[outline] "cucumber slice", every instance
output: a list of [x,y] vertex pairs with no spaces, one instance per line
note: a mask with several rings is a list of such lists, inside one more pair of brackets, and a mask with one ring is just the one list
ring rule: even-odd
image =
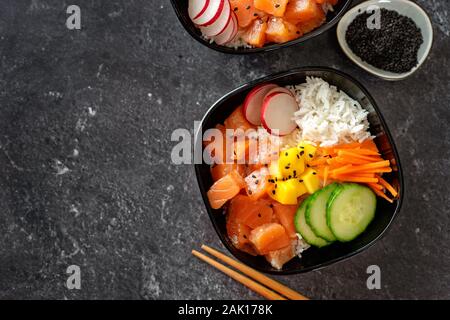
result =
[[322,189],[316,192],[312,195],[309,203],[307,204],[305,213],[306,221],[316,236],[320,237],[330,242],[335,241],[336,238],[330,229],[327,224],[326,212],[327,206],[327,202],[329,198],[335,189],[339,186],[337,183],[333,183]]
[[316,236],[306,222],[305,215],[306,208],[307,204],[311,197],[305,199],[302,203],[298,209],[294,219],[294,222],[296,230],[303,238],[307,243],[313,246],[320,247],[326,246],[330,243],[325,240]]
[[340,241],[345,242],[353,240],[363,232],[374,218],[377,204],[376,196],[370,188],[358,184],[349,183],[341,185],[334,190],[327,204],[327,224],[335,236]]

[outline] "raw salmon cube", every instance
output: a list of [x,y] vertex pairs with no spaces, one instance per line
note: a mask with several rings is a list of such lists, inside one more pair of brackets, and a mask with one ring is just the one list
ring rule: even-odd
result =
[[243,113],[243,111],[242,106],[240,106],[234,110],[231,114],[224,122],[225,128],[228,129],[238,130],[239,129],[243,130],[244,132],[249,129],[253,129],[254,127],[252,124],[247,121]]
[[285,247],[289,245],[291,240],[287,234],[285,228],[281,224],[273,223],[269,223],[260,226],[251,231],[250,238],[250,242],[252,243],[259,254],[264,255],[272,251],[280,249]]
[[258,19],[253,21],[251,25],[245,31],[242,36],[243,40],[249,44],[250,45],[257,47],[263,47],[265,43],[266,39],[266,35],[265,33],[267,29],[267,23],[260,19]]
[[208,191],[207,195],[210,205],[214,209],[218,209],[222,207],[227,201],[235,197],[239,193],[241,189],[245,187],[245,181],[236,170],[232,170],[231,172],[214,183]]
[[325,14],[321,6],[314,0],[290,0],[286,8],[285,17],[286,21],[287,20],[294,24],[297,24],[302,22],[314,20],[317,21],[321,21],[325,18]]
[[254,0],[254,6],[258,9],[267,13],[268,14],[278,17],[282,17],[285,13],[286,7],[289,1],[290,0]]
[[273,206],[274,213],[281,225],[285,228],[287,233],[289,237],[293,239],[297,239],[296,231],[294,223],[294,219],[297,209],[298,205],[285,205],[275,202],[274,201]]
[[256,19],[261,15],[259,10],[255,8],[253,0],[230,0],[231,10],[236,14],[238,21],[239,26],[244,28],[250,25],[252,21]]
[[273,17],[268,20],[267,24],[268,26],[266,32],[266,36],[267,42],[284,43],[292,40],[297,38],[301,36],[300,30],[293,24],[287,21],[285,21],[281,18]]
[[236,220],[236,222],[241,223],[253,229],[262,225],[268,223],[272,221],[273,211],[271,204],[268,200],[263,199],[257,200],[252,200],[247,196],[240,194],[231,200],[229,209],[228,210],[229,217]]
[[282,269],[282,266],[296,256],[295,248],[296,240],[295,240],[291,242],[291,244],[283,248],[273,251],[272,251],[265,255],[266,260],[275,268],[279,270]]

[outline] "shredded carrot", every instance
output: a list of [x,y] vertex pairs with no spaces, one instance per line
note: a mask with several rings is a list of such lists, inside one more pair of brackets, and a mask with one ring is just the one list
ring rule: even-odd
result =
[[358,173],[387,173],[392,172],[392,168],[388,167],[385,167],[383,168],[367,169],[359,171]]
[[372,150],[377,152],[379,151],[378,148],[373,140],[365,140],[361,145],[361,146],[363,149],[367,149]]
[[366,160],[371,162],[380,161],[380,159],[383,160],[378,156],[362,155],[360,154],[345,150],[341,150],[337,152],[339,156],[344,156],[344,155],[355,158],[363,160]]
[[380,156],[379,152],[373,150],[357,148],[358,149],[348,149],[348,151],[359,154],[364,155]]
[[315,166],[322,165],[326,163],[327,163],[327,158],[323,157],[324,158],[319,158],[314,160],[309,163],[310,166]]
[[388,202],[393,203],[393,199],[392,199],[385,195],[386,194],[381,191],[377,189],[373,188],[371,189],[379,196],[387,200]]
[[343,174],[349,170],[353,167],[351,164],[347,164],[349,165],[345,165],[337,169],[332,170],[332,175],[334,176],[338,174]]
[[352,173],[366,170],[371,169],[375,169],[382,168],[390,166],[388,165],[390,164],[388,160],[383,160],[385,161],[379,161],[362,165],[356,166],[347,165],[339,169],[335,169],[334,172],[336,172],[336,170],[340,170],[338,172],[342,174]]
[[365,164],[373,162],[374,161],[369,161],[356,158],[349,156],[344,155],[342,156],[337,157],[334,159],[338,159],[335,161],[342,163],[360,164]]
[[385,188],[381,185],[376,183],[368,183],[367,185],[372,189],[376,189],[381,191]]
[[354,182],[365,183],[376,183],[378,182],[378,178],[371,178],[365,177],[355,176],[341,175],[343,176],[338,176],[338,179],[342,181]]
[[378,177],[380,184],[386,188],[392,195],[394,198],[397,197],[398,193],[387,181],[380,177]]

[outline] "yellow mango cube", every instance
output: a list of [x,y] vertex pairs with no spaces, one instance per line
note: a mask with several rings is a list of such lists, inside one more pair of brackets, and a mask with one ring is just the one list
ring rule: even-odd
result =
[[313,160],[317,149],[315,146],[306,142],[302,142],[298,145],[298,149],[300,153],[300,154],[304,160],[306,164],[307,164]]
[[320,189],[320,180],[318,176],[317,177],[317,172],[311,168],[307,168],[300,178],[303,182],[304,186],[305,186],[308,193],[311,194]]

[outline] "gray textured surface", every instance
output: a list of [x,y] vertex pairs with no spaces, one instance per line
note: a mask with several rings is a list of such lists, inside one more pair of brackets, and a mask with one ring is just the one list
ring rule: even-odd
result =
[[[419,1],[431,13],[435,29],[434,49],[424,67],[409,79],[396,83],[388,83],[370,76],[351,64],[339,50],[333,30],[307,43],[272,53],[247,56],[230,56],[211,51],[191,39],[178,22],[168,1],[75,1],[82,8],[82,31],[68,31],[65,26],[65,9],[71,3],[58,0],[0,0],[0,265],[0,298],[52,298],[61,299],[100,298],[245,299],[258,297],[243,287],[191,257],[190,250],[204,243],[221,247],[202,204],[192,166],[175,166],[170,163],[170,132],[176,128],[191,128],[215,100],[238,85],[261,76],[299,66],[312,65],[331,66],[352,74],[366,86],[378,102],[394,136],[404,166],[406,189],[403,209],[387,235],[369,250],[347,261],[316,272],[278,278],[311,298],[372,298],[450,298],[450,207],[448,182],[450,178],[450,124],[449,6],[447,1]],[[366,290],[366,267],[377,263],[382,269],[382,290]],[[82,272],[82,290],[65,289],[67,265],[78,264]]]

